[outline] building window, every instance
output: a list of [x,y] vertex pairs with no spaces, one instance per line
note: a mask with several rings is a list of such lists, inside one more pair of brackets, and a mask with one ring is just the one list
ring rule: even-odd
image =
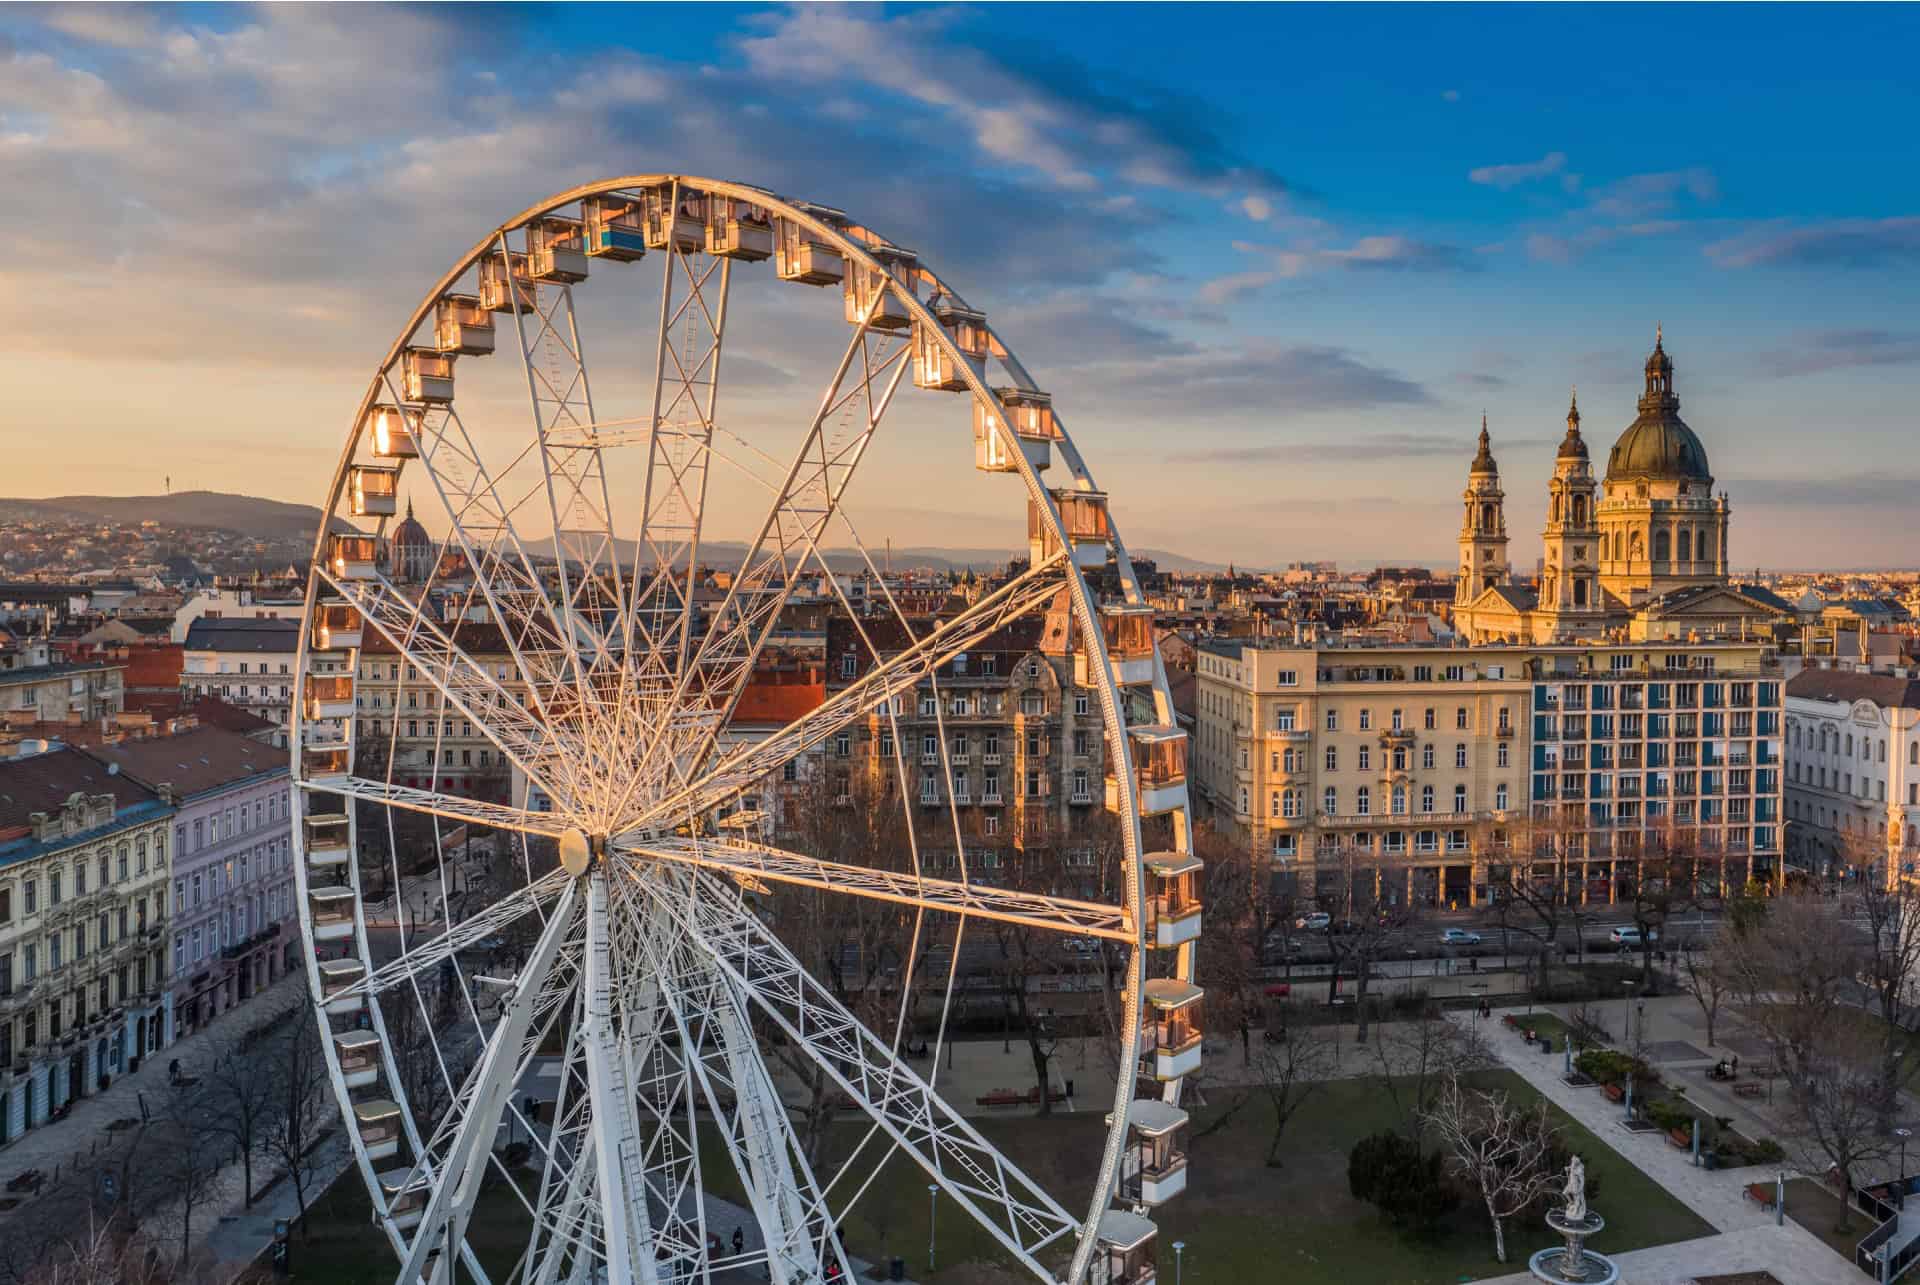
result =
[[1468,767],[1468,755],[1466,743],[1457,743],[1455,753],[1454,760],[1456,769],[1464,769]]
[[1338,770],[1338,752],[1336,747],[1329,745],[1324,752],[1324,767],[1326,771],[1333,772]]
[[1366,731],[1371,729],[1371,712],[1369,708],[1361,708],[1358,712],[1358,729],[1361,731]]
[[1506,707],[1501,707],[1497,714],[1497,727],[1500,732],[1509,732],[1511,728],[1511,717],[1510,710]]
[[1295,730],[1296,707],[1290,706],[1284,706],[1275,708],[1275,730],[1285,732],[1291,732]]
[[1396,731],[1404,730],[1404,724],[1403,711],[1399,708],[1395,708],[1391,711],[1390,722],[1391,730]]
[[1298,682],[1297,670],[1281,670],[1276,672],[1276,684],[1280,686],[1296,686]]
[[1370,770],[1370,747],[1364,745],[1357,747],[1357,766],[1359,771],[1364,773]]
[[1463,785],[1455,785],[1453,793],[1453,812],[1458,813],[1463,813],[1467,811],[1467,788]]
[[1421,813],[1433,813],[1435,806],[1435,793],[1433,785],[1422,786],[1421,799]]
[[1325,713],[1325,731],[1337,731],[1339,727],[1338,709],[1328,708]]
[[1456,730],[1467,730],[1469,726],[1469,718],[1467,708],[1463,706],[1456,709]]
[[1085,692],[1076,692],[1074,698],[1074,712],[1076,716],[1084,717],[1089,715],[1090,710],[1089,695]]
[[1432,707],[1427,707],[1424,711],[1424,720],[1423,725],[1425,730],[1436,730],[1436,710]]
[[1249,789],[1245,786],[1239,786],[1239,804],[1238,811],[1241,816],[1249,815],[1250,807]]
[[1508,768],[1510,764],[1510,756],[1508,743],[1502,742],[1497,745],[1496,754],[1496,767],[1501,768]]
[[1392,815],[1404,815],[1407,810],[1407,792],[1404,786],[1397,785],[1392,788],[1390,801]]
[[1432,769],[1435,765],[1434,745],[1429,743],[1422,746],[1422,769]]
[[1362,786],[1356,790],[1356,814],[1363,816],[1370,815],[1370,791],[1368,787]]
[[1503,783],[1496,786],[1495,795],[1495,810],[1505,811],[1508,807],[1509,794],[1507,785]]
[[1292,789],[1288,789],[1282,792],[1281,801],[1281,815],[1287,819],[1297,819],[1301,812],[1299,791]]

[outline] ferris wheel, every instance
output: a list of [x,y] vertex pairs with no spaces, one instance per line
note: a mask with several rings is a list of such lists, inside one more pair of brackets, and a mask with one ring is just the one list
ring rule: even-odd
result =
[[[737,1269],[796,1284],[852,1275],[836,1229],[890,1157],[905,1155],[1014,1262],[1044,1280],[1144,1283],[1154,1278],[1154,1210],[1187,1182],[1181,1086],[1201,1059],[1195,957],[1201,868],[1191,852],[1184,749],[1141,589],[1107,504],[1054,406],[980,311],[915,254],[838,210],[733,182],[648,174],[561,192],[506,220],[451,267],[402,326],[362,399],[327,493],[308,589],[294,724],[297,870],[309,981],[333,1091],[401,1282],[502,1278],[474,1249],[475,1213],[504,1189],[528,1232],[514,1282],[717,1280]],[[1006,931],[1101,960],[1116,1082],[1102,1141],[1086,1154],[1077,1190],[1048,1190],[995,1147],[943,1091],[940,1050],[956,1036],[969,941]],[[1012,521],[1025,509],[1029,558],[989,586],[931,604],[882,571],[860,537],[857,479],[887,449],[919,505],[961,485],[994,486]],[[821,975],[824,944],[796,938],[842,899],[889,915],[902,944],[859,994]],[[829,1167],[797,1134],[795,1083],[824,1084],[861,1139]],[[790,842],[791,814],[817,806],[830,816],[885,819],[878,843]],[[774,715],[747,709],[757,680],[790,661],[821,676],[816,698]],[[989,651],[1029,649],[1000,700],[977,696]],[[738,1251],[710,1221],[723,1194],[756,1232]]]

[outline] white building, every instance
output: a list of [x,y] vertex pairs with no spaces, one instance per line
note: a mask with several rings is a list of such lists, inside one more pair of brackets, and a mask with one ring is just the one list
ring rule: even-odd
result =
[[303,616],[304,602],[302,597],[257,597],[250,587],[222,587],[199,592],[175,611],[171,637],[175,643],[186,643],[192,624],[203,619],[226,621],[260,619],[299,621]]
[[298,684],[293,669],[301,623],[296,619],[242,619],[202,618],[189,627],[184,645],[180,685],[184,697],[214,696],[274,723],[282,729],[275,743],[284,749],[290,710]]
[[1837,875],[1882,850],[1888,855],[1887,877],[1920,878],[1920,678],[1910,669],[1876,672],[1839,667],[1807,669],[1793,678],[1787,688],[1788,860],[1795,866],[1817,876]]

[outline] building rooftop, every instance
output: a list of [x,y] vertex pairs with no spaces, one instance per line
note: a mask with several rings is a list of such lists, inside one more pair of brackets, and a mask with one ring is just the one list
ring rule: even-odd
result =
[[119,769],[120,773],[155,791],[163,785],[172,787],[177,799],[231,786],[236,783],[286,773],[288,766],[288,753],[221,727],[204,726],[172,735],[101,745],[85,751],[89,756]]
[[113,795],[117,812],[160,803],[155,795],[137,782],[78,751],[64,748],[39,754],[0,761],[0,834],[29,825],[33,813],[58,813],[69,797],[75,794]]
[[301,625],[299,620],[244,618],[225,619],[201,617],[190,624],[184,645],[187,650],[293,654],[297,649]]
[[1787,687],[1788,696],[1825,702],[1850,704],[1856,701],[1869,701],[1883,708],[1920,708],[1920,680],[1899,675],[1870,673],[1841,669],[1807,669],[1791,679]]

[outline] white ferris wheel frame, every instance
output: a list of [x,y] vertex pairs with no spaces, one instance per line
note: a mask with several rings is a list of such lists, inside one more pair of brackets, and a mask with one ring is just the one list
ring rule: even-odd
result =
[[[292,711],[293,775],[302,801],[293,824],[293,851],[309,984],[330,1080],[344,1116],[355,1101],[335,1052],[327,1004],[360,999],[379,1040],[383,1091],[399,1106],[400,1125],[413,1158],[405,1188],[431,1197],[417,1222],[399,1218],[358,1128],[346,1128],[362,1178],[403,1266],[398,1280],[446,1281],[454,1247],[474,1280],[488,1279],[463,1235],[500,1119],[519,1115],[510,1095],[531,1049],[553,1028],[571,992],[576,1006],[573,1041],[582,1042],[589,1093],[600,1103],[637,1115],[645,1102],[657,1114],[650,1137],[693,1130],[694,1091],[707,1101],[768,1237],[767,1265],[776,1278],[799,1279],[841,1254],[833,1235],[819,1229],[831,1210],[812,1177],[772,1154],[791,1135],[783,1111],[759,1121],[762,1155],[747,1156],[751,1130],[724,1118],[718,1084],[730,1083],[737,1114],[780,1102],[753,1048],[741,1004],[750,999],[790,1040],[798,1041],[877,1127],[1041,1279],[1055,1279],[1036,1255],[1067,1232],[1078,1238],[1066,1280],[1085,1280],[1096,1250],[1098,1226],[1116,1199],[1140,1063],[1147,952],[1151,949],[1141,822],[1127,718],[1129,701],[1102,640],[1096,597],[1071,552],[1073,544],[1054,496],[1020,447],[1001,397],[921,299],[919,287],[957,303],[961,296],[915,257],[904,282],[875,255],[899,248],[858,223],[749,185],[679,175],[629,175],[570,188],[520,212],[477,243],[427,293],[383,358],[356,412],[317,534],[295,673],[302,694]],[[316,797],[344,796],[349,855],[359,852],[356,800],[522,833],[562,838],[575,821],[386,782],[309,774],[306,753],[326,735],[324,720],[309,720],[304,695],[322,608],[344,600],[360,612],[362,626],[386,637],[417,680],[469,717],[529,781],[548,785],[559,727],[545,708],[522,708],[425,611],[378,575],[351,582],[326,569],[333,522],[375,407],[415,406],[395,383],[406,350],[441,300],[493,255],[507,270],[554,527],[551,539],[560,583],[555,635],[544,640],[584,689],[583,645],[612,646],[585,636],[576,609],[596,562],[586,558],[579,587],[568,580],[576,553],[566,548],[549,440],[562,414],[543,414],[543,403],[570,416],[596,461],[613,438],[593,417],[569,283],[552,291],[555,302],[541,309],[541,286],[524,307],[508,234],[597,197],[634,196],[668,184],[676,221],[682,191],[748,202],[832,247],[852,270],[875,272],[911,319],[912,336],[931,336],[963,379],[973,404],[984,407],[1051,538],[1052,560],[1037,564],[961,617],[970,627],[944,626],[805,719],[709,770],[720,731],[745,680],[726,685],[727,705],[705,714],[689,759],[686,745],[656,745],[679,788],[664,790],[639,814],[624,811],[629,797],[596,800],[597,819],[617,821],[600,849],[609,854],[646,852],[651,864],[609,862],[577,879],[558,869],[409,950],[344,991],[324,989],[315,936],[304,819]],[[708,845],[663,827],[706,814],[759,778],[757,774],[824,740],[836,718],[912,690],[968,643],[1065,589],[1088,666],[1085,683],[1098,695],[1113,789],[1117,789],[1124,899],[1119,906],[1016,893],[959,880],[841,865],[754,843]],[[1072,1216],[1007,1162],[925,1081],[897,1059],[898,1038],[891,1043],[862,1027],[749,912],[743,911],[737,888],[749,879],[843,892],[1126,944],[1118,1068],[1110,1125],[1087,1212]],[[664,1209],[665,1227],[651,1227],[646,1195],[617,1197],[673,1164],[641,1153],[641,1121],[584,1114],[565,1175],[558,1159],[572,1113],[587,1105],[570,1103],[564,1058],[561,1100],[554,1105],[532,1243],[517,1273],[521,1281],[546,1285],[562,1267],[567,1245],[604,1245],[610,1279],[655,1284],[659,1269],[640,1243],[685,1249],[678,1243],[699,1229],[679,1226],[677,1206]],[[420,1136],[394,1062],[379,995],[416,983],[424,972],[526,914],[544,915],[546,928],[500,1009],[479,1060],[432,1138]],[[711,439],[733,259],[714,259],[699,276],[671,230],[665,257],[654,415],[629,441],[656,438],[671,354],[681,397],[691,397],[710,363],[706,409],[698,414]],[[522,583],[475,586],[504,633],[514,595],[539,595],[551,618],[555,607],[482,463],[450,409],[439,449],[455,451],[474,479],[457,505],[430,464],[424,464],[452,517],[450,544],[458,542],[478,580],[519,565]],[[690,537],[644,569],[652,514],[652,456],[629,588],[623,580],[611,502],[599,474],[616,593],[622,594],[623,684],[637,648],[656,644],[633,636],[643,573],[697,560],[703,509],[695,509]],[[703,1050],[709,1034],[721,1053],[688,1057],[679,1087],[659,1086],[667,1100],[641,1096],[646,1050],[611,1047],[612,1007],[640,1005],[659,1028],[678,1031],[682,1049]],[[698,303],[712,341],[690,377],[667,335],[676,269],[684,269],[687,291],[675,320]],[[612,994],[607,971],[611,950],[639,950],[660,976],[682,979],[672,994]],[[575,377],[563,387],[536,372],[526,329],[570,347]],[[668,623],[680,688],[706,647],[691,636],[691,575],[677,634]],[[356,857],[345,861],[348,886],[354,892],[350,950],[355,959],[372,960]],[[1096,492],[1095,482],[1059,415],[1053,446],[1079,491]],[[1145,601],[1116,523],[1108,516],[1111,552],[1126,605]],[[871,305],[813,421],[815,434],[870,330]],[[1153,653],[1151,703],[1155,722],[1175,722],[1164,663]],[[1038,387],[997,332],[986,326],[991,352],[1022,391]],[[806,447],[778,493],[745,572],[779,523]],[[485,567],[461,523],[470,514],[496,521]],[[1170,951],[1172,976],[1191,983],[1197,962],[1191,940]],[[1184,797],[1170,810],[1175,848],[1191,852],[1190,824]],[[820,534],[784,544],[777,556],[803,570]],[[906,346],[886,387],[880,414],[912,360]],[[508,642],[536,699],[540,689],[520,651],[528,636]],[[698,1153],[671,1180],[699,1188]],[[709,309],[701,290],[717,272],[719,309]],[[599,1202],[583,1199],[584,1172],[590,1159]],[[1181,1078],[1161,1085],[1167,1103],[1178,1103]],[[759,641],[747,632],[746,673],[759,654]],[[875,371],[865,371],[871,437]],[[783,1260],[772,1233],[784,1228],[792,1237]],[[348,650],[347,673],[359,677],[359,647]],[[563,800],[573,782],[553,781],[547,793]],[[590,1257],[577,1249],[571,1256],[573,1279]],[[605,1216],[608,1209],[639,1209],[631,1220]],[[826,485],[830,518],[840,495]],[[632,933],[639,915],[654,931]],[[567,936],[584,919],[584,941]]]

